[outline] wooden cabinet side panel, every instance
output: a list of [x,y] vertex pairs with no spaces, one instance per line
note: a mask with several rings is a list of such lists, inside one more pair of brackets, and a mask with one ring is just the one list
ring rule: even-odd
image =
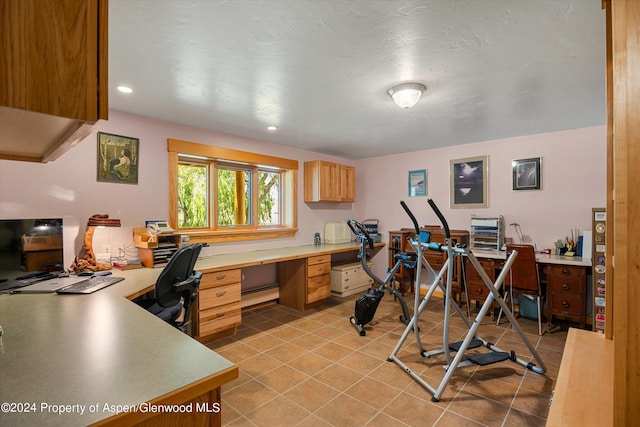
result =
[[278,271],[280,287],[279,292],[279,298],[282,305],[300,310],[304,309],[306,297],[306,282],[307,278],[306,265],[306,259],[302,259],[290,260],[279,263]]

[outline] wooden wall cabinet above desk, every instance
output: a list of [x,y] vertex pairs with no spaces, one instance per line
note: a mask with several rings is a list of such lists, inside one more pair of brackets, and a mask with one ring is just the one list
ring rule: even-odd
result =
[[331,162],[317,160],[304,163],[304,202],[355,202],[355,167]]
[[108,32],[108,0],[76,0],[63,2],[56,0],[24,0],[16,1],[0,0],[0,35],[0,48],[5,59],[0,62],[0,133],[4,139],[0,159],[45,162],[54,160],[89,134],[94,123],[108,117]]

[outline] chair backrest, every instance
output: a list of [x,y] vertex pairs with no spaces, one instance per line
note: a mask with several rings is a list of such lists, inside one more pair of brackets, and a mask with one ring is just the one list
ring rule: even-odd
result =
[[202,248],[202,244],[193,244],[195,245],[184,246],[174,253],[168,263],[158,277],[155,287],[156,302],[161,306],[166,308],[178,304],[184,295],[184,291],[176,292],[173,285],[185,281],[194,275],[194,267],[198,256]]
[[538,269],[535,256],[535,251],[533,245],[521,244],[507,244],[506,250],[508,254],[515,249],[518,252],[507,279],[507,285],[511,285],[514,291],[520,291],[523,293],[541,296],[541,290]]

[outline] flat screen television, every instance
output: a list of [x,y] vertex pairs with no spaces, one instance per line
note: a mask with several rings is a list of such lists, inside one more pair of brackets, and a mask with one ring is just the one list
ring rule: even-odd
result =
[[28,273],[41,271],[50,272],[64,269],[63,248],[63,223],[62,218],[37,218],[33,219],[0,220],[0,279],[14,279]]

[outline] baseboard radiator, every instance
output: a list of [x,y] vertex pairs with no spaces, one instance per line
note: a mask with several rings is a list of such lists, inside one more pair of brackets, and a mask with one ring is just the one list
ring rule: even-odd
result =
[[241,294],[241,307],[244,308],[259,304],[276,300],[279,298],[279,283],[275,283],[270,285],[248,290],[243,290]]

